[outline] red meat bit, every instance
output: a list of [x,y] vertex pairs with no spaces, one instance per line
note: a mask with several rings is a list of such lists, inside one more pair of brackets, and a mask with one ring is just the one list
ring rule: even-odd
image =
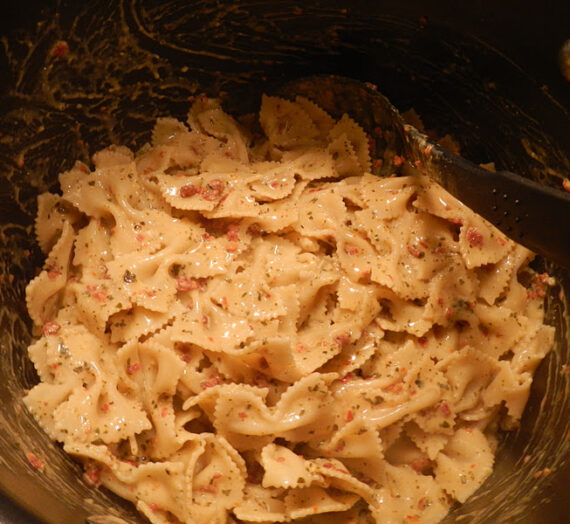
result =
[[76,161],[74,167],[75,168],[83,172],[84,173],[89,173],[89,169],[87,165],[80,161]]
[[240,224],[230,224],[227,229],[227,234],[228,240],[236,242],[237,241],[239,241]]
[[394,166],[400,166],[405,163],[405,158],[401,156],[397,155],[394,155],[392,162]]
[[248,418],[248,414],[244,412],[239,412],[238,415],[241,419],[245,419]]
[[208,389],[215,386],[221,384],[220,380],[217,376],[213,375],[211,375],[207,380],[203,381],[200,385],[203,390]]
[[99,486],[100,482],[101,468],[98,466],[93,465],[89,465],[86,469],[84,476],[88,483],[94,486]]
[[214,201],[220,199],[224,190],[225,186],[224,182],[219,179],[213,179],[203,188],[201,194],[202,198],[208,201]]
[[340,334],[335,337],[336,342],[340,345],[344,345],[350,341],[350,334],[347,332],[345,332]]
[[107,296],[107,292],[105,289],[101,289],[99,285],[87,285],[86,288],[89,293],[91,297],[100,302],[102,302],[106,300]]
[[[331,469],[331,470],[345,474],[349,473],[345,470],[338,467],[335,464],[328,462],[323,464],[323,467],[327,469]],[[342,443],[337,447],[337,451],[339,449],[343,449],[344,445]]]
[[43,461],[34,453],[30,451],[26,451],[25,454],[28,461],[31,466],[35,469],[39,471],[44,471],[45,469],[45,465]]
[[482,247],[484,239],[483,235],[475,228],[469,228],[466,234],[467,241],[471,247]]
[[527,292],[527,298],[529,299],[544,298],[546,294],[546,288],[548,284],[548,280],[549,276],[546,272],[535,276],[531,283],[531,287]]
[[132,364],[127,367],[127,374],[131,375],[135,373],[140,370],[141,366],[140,363],[137,362]]
[[55,43],[50,52],[51,57],[59,57],[61,58],[66,57],[69,52],[69,46],[67,42],[63,40],[60,40]]
[[262,231],[260,224],[254,223],[248,226],[247,232],[253,235],[257,235],[261,233]]
[[402,391],[403,387],[402,383],[400,381],[396,381],[381,389],[388,392],[398,393]]
[[410,255],[411,255],[416,258],[422,258],[425,256],[425,252],[421,250],[414,246],[408,245],[407,244],[407,249]]
[[105,413],[109,411],[110,407],[110,405],[109,403],[105,403],[101,405],[100,410]]
[[193,184],[186,184],[188,185],[181,186],[179,192],[180,197],[185,198],[187,198],[195,195],[200,193],[201,191],[201,187]]
[[150,505],[149,503],[149,507],[152,512],[156,512],[156,511],[160,510],[160,506],[159,505],[155,503],[151,503]]
[[440,409],[443,415],[447,417],[451,415],[452,413],[448,403],[446,401],[442,401],[444,402],[441,402]]
[[276,461],[282,463],[286,461],[285,457],[278,457],[277,456]]
[[57,279],[56,278],[61,275],[61,271],[57,269],[52,269],[47,272],[49,280],[50,279],[51,280]]
[[179,277],[176,279],[177,291],[184,292],[198,289],[199,285],[195,279],[186,277]]
[[421,473],[431,466],[431,461],[427,458],[419,458],[421,459],[416,459],[411,462],[410,465],[416,472]]
[[55,321],[49,321],[44,324],[42,330],[44,335],[48,336],[49,335],[53,335],[59,332],[59,331],[61,327],[59,323]]
[[354,420],[354,415],[351,409],[346,412],[345,419],[346,422],[352,422],[350,421]]
[[350,244],[346,244],[344,248],[345,253],[351,256],[358,255],[360,251],[359,248]]

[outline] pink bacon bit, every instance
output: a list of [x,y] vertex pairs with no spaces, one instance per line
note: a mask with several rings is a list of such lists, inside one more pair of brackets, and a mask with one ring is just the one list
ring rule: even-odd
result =
[[372,164],[372,168],[375,169],[379,169],[381,168],[383,164],[383,160],[381,159],[375,159]]
[[401,156],[395,154],[392,160],[392,164],[397,167],[403,165],[405,162],[405,158]]
[[214,179],[208,182],[204,188],[202,188],[201,195],[204,200],[211,201],[219,200],[221,197],[225,188],[225,185],[223,181],[219,179]]
[[47,321],[43,326],[42,330],[44,335],[48,336],[57,334],[60,331],[61,327],[59,323],[55,321]]
[[544,298],[546,294],[546,290],[548,283],[549,276],[546,272],[535,276],[531,283],[531,287],[527,291],[527,298],[529,299]]
[[345,416],[345,422],[350,422],[354,420],[354,415],[353,411],[349,409],[346,413]]
[[403,386],[401,382],[399,380],[397,381],[392,383],[383,388],[382,389],[387,392],[398,393],[399,393],[403,390]]
[[49,279],[52,280],[54,280],[62,274],[60,270],[56,269],[50,269],[47,274]]
[[256,223],[252,223],[254,224],[249,225],[247,229],[247,232],[252,235],[257,235],[261,234],[262,230],[261,226],[258,224]]
[[203,391],[204,390],[211,388],[217,385],[221,384],[220,378],[214,375],[211,375],[209,378],[199,384]]
[[227,239],[233,242],[238,242],[239,240],[240,226],[239,224],[229,224],[227,230]]
[[425,256],[425,252],[421,250],[415,246],[409,245],[407,245],[407,250],[409,254],[416,258],[422,258]]
[[43,472],[45,469],[45,465],[43,461],[34,453],[30,451],[26,451],[25,454],[26,458],[31,466],[38,471]]
[[452,412],[450,407],[448,403],[446,401],[442,401],[440,405],[440,409],[443,415],[447,417],[451,416]]
[[421,458],[417,459],[414,459],[410,464],[410,465],[415,472],[421,473],[423,472],[432,465],[431,461],[427,458]]
[[484,238],[482,234],[475,228],[469,228],[466,234],[467,241],[471,247],[482,247],[484,242]]
[[423,336],[418,338],[418,342],[419,344],[422,348],[426,348],[428,345],[428,341],[427,337]]
[[181,186],[179,190],[179,196],[182,198],[188,198],[200,193],[201,193],[202,188],[199,186],[192,184],[187,184],[182,186]]
[[[345,474],[349,474],[347,471],[338,467],[334,464],[329,462],[327,462],[323,464],[324,468],[328,469]],[[343,449],[344,445],[340,444],[337,448],[338,449]]]
[[139,362],[135,362],[137,363],[130,364],[127,368],[127,373],[128,375],[132,375],[137,372],[141,369],[141,366]]
[[91,297],[100,302],[102,302],[106,300],[107,296],[107,291],[99,286],[100,285],[87,285],[86,288],[89,293]]
[[198,289],[199,285],[198,281],[192,278],[184,277],[178,277],[176,280],[177,291],[182,292],[190,291]]
[[344,247],[344,252],[349,255],[352,256],[358,255],[360,252],[359,248],[351,244],[346,244]]
[[86,467],[84,477],[87,481],[87,482],[93,486],[99,486],[101,483],[100,477],[101,473],[101,467],[93,464],[91,464]]
[[54,58],[63,58],[67,56],[69,52],[69,46],[67,42],[63,40],[58,40],[52,47],[50,52],[50,56]]
[[110,408],[110,404],[109,403],[105,403],[100,406],[100,409],[103,413],[107,413],[108,412]]
[[244,419],[248,418],[248,414],[244,412],[239,412],[238,414],[239,418]]

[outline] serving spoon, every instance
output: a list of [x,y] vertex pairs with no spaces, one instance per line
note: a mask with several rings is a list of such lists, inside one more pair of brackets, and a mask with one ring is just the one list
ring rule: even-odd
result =
[[446,149],[411,125],[407,124],[397,109],[371,84],[333,75],[322,76],[318,75],[293,80],[282,87],[279,94],[286,97],[301,95],[313,101],[335,117],[339,117],[346,113],[359,123],[372,137],[376,128],[382,129],[381,139],[384,143],[379,145],[389,148],[436,181],[456,198],[493,224],[510,238],[538,254],[566,268],[570,268],[570,194],[541,184],[509,171],[489,171]]

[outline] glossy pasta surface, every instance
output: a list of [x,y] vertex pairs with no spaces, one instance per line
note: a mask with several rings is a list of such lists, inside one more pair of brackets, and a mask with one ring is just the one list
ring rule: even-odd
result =
[[150,145],[136,154],[115,145],[94,155],[94,168],[80,163],[60,176],[61,194],[40,195],[36,231],[47,261],[43,270],[27,287],[28,310],[41,335],[28,351],[41,379],[24,401],[45,431],[85,464],[87,477],[132,501],[152,523],[319,522],[435,523],[443,518],[454,501],[464,502],[492,471],[497,426],[515,427],[526,404],[534,370],[552,344],[553,328],[543,324],[543,297],[550,278],[526,267],[533,256],[419,173],[383,178],[373,175],[367,135],[348,115],[337,122],[307,99],[262,98],[258,129],[248,130],[224,112],[216,100],[198,97],[185,124],[170,118],[158,119]]

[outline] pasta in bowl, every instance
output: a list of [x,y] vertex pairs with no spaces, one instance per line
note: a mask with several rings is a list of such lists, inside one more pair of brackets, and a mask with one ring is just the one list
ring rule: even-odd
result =
[[[257,125],[246,128],[223,111],[217,100],[201,96],[194,101],[186,124],[167,117],[157,120],[150,144],[135,155],[125,147],[110,147],[94,155],[94,169],[80,163],[60,176],[61,195],[45,193],[39,198],[36,232],[47,258],[44,269],[27,287],[28,310],[41,335],[28,349],[41,381],[26,395],[25,404],[47,433],[85,464],[87,477],[128,499],[153,523],[260,522],[439,522],[455,501],[464,502],[492,472],[497,429],[515,427],[524,409],[535,369],[552,344],[554,329],[543,324],[543,297],[551,279],[528,268],[533,253],[513,242],[420,173],[411,170],[397,154],[371,159],[368,136],[348,115],[336,121],[307,98],[263,97]],[[400,176],[379,177],[371,173],[379,171]]]

